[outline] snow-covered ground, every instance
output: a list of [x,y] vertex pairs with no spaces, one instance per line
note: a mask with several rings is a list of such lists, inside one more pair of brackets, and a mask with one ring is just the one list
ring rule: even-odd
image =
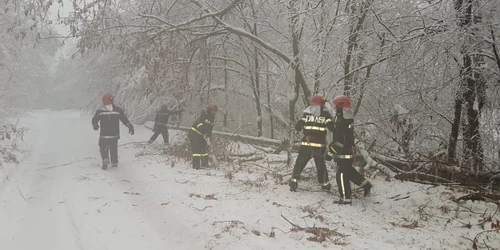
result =
[[[292,194],[286,185],[280,184],[278,167],[267,164],[234,164],[208,170],[193,170],[188,162],[161,153],[160,137],[154,146],[132,142],[147,141],[152,131],[136,125],[136,134],[131,137],[123,126],[119,149],[120,167],[101,171],[97,142],[98,132],[92,130],[89,117],[80,117],[79,112],[55,112],[41,111],[32,113],[26,124],[32,128],[25,140],[32,150],[19,165],[1,169],[0,178],[5,181],[0,185],[0,249],[17,250],[40,250],[105,249],[116,250],[159,249],[313,249],[472,249],[475,238],[479,249],[500,249],[500,233],[497,228],[500,217],[497,204],[469,201],[458,205],[449,199],[463,194],[459,190],[381,179],[373,180],[375,186],[371,197],[356,200],[352,206],[332,205],[335,195],[321,192],[314,179],[300,183],[300,191]],[[281,174],[292,170],[280,167]]]

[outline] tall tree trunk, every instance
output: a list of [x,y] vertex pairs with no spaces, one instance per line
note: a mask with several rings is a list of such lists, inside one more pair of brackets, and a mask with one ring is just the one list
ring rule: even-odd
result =
[[[483,167],[483,155],[481,143],[479,112],[474,106],[477,99],[477,89],[482,89],[474,71],[475,63],[471,50],[474,43],[473,38],[469,38],[467,44],[462,45],[463,63],[463,68],[461,78],[465,87],[463,96],[466,108],[467,122],[464,131],[464,137],[468,155],[470,154],[472,166],[472,169],[478,173]],[[469,31],[473,20],[473,0],[457,0],[455,7],[459,15],[460,25],[464,30]],[[482,104],[484,104],[485,100],[479,100]],[[468,37],[472,37],[475,35],[471,33]],[[483,99],[487,97],[483,95],[484,96],[479,97]]]
[[[262,137],[263,130],[262,121],[262,112],[260,94],[260,72],[259,66],[260,68],[259,59],[259,53],[258,49],[255,44],[254,49],[254,71],[255,79],[254,92],[256,105],[257,113],[257,121],[258,133],[258,137]],[[255,37],[256,36],[258,36],[257,23],[254,23],[253,29]],[[254,10],[254,18],[255,16],[256,12]]]
[[269,109],[270,129],[270,135],[271,139],[274,139],[274,120],[272,112],[271,94],[270,83],[269,64],[267,60],[266,63],[266,68],[267,72],[266,77],[267,97],[267,101]]
[[[294,71],[295,88],[294,89],[295,97],[289,102],[290,114],[290,121],[292,125],[295,121],[295,105],[298,100],[300,91],[300,87],[306,85],[303,75],[300,70],[300,59],[299,61],[300,47],[299,49],[303,27],[303,25],[300,21],[300,17],[301,16],[297,15],[298,11],[298,6],[295,6],[300,2],[297,0],[292,0],[290,3],[293,15],[291,19],[292,33],[292,43],[293,59],[291,64]],[[311,96],[306,93],[303,87],[304,93],[304,98],[307,99]],[[310,103],[308,99],[305,103]]]
[[[353,56],[356,51],[358,47],[358,37],[361,31],[369,9],[371,6],[374,0],[367,0],[361,2],[361,6],[359,16],[356,18],[352,18],[348,41],[347,53],[344,62],[344,95],[350,96],[354,84],[353,77],[353,72],[351,72],[351,65],[357,61],[353,59]],[[356,5],[355,0],[351,6],[351,15],[353,15],[357,12],[356,9]]]
[[[224,106],[226,110],[225,111],[223,115],[223,127],[227,129],[228,113],[228,75],[227,64],[227,60],[224,60],[224,88],[225,104]],[[227,57],[227,55],[225,52],[225,57]]]
[[449,139],[448,147],[447,152],[447,158],[448,163],[453,164],[454,164],[458,163],[457,156],[457,151],[458,134],[459,136],[461,118],[463,99],[463,92],[461,88],[460,87],[455,96],[454,107],[454,118]]

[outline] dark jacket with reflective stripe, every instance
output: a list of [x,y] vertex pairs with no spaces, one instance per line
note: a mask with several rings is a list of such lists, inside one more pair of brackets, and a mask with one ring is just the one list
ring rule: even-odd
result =
[[334,154],[345,155],[351,155],[352,151],[351,147],[355,145],[354,138],[354,119],[344,119],[341,115],[337,115],[335,123],[335,130],[333,134],[333,138],[332,142],[329,147],[329,151]]
[[95,126],[100,123],[100,138],[113,138],[120,139],[119,121],[121,121],[124,125],[128,127],[132,126],[128,119],[125,115],[122,109],[114,105],[112,111],[108,111],[104,106],[97,110],[92,120],[92,125]]
[[193,124],[192,127],[192,131],[196,134],[203,136],[206,135],[211,136],[212,131],[215,117],[211,115],[205,110]]
[[169,119],[169,116],[175,114],[179,113],[181,111],[171,111],[167,109],[168,110],[161,110],[157,112],[155,119],[155,125],[154,129],[155,131],[164,127],[166,127],[167,124]]
[[327,129],[334,132],[334,123],[332,119],[331,115],[328,111],[321,107],[321,111],[319,117],[306,111],[307,109],[304,111],[303,116],[295,125],[295,130],[299,131],[303,130],[304,137],[302,138],[302,142],[307,142],[315,144],[323,144],[325,147],[326,141]]

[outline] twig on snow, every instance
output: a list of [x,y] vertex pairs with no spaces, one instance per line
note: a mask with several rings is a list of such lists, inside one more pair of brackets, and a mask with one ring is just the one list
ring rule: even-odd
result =
[[55,168],[71,165],[71,164],[81,161],[93,159],[97,159],[93,157],[84,157],[86,158],[79,159],[74,161],[59,165],[48,167],[40,169],[37,169],[37,171],[50,169]]
[[19,187],[15,187],[18,189],[19,193],[25,201],[29,201],[27,200],[32,199],[32,197],[28,197],[30,198],[26,199]]
[[290,221],[282,214],[281,213],[281,217],[284,219],[290,224],[294,227],[299,228],[297,229],[302,229],[302,227],[298,226]]
[[193,208],[199,211],[203,211],[208,208],[213,208],[213,206],[206,206],[202,209],[199,209],[195,207],[191,204],[190,203],[189,207]]

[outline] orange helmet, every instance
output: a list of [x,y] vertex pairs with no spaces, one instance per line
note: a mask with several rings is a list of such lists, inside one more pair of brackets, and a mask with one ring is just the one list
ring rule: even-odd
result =
[[323,106],[324,104],[324,100],[323,96],[319,95],[314,95],[311,102],[312,105]]
[[218,111],[218,106],[215,104],[212,103],[207,106],[207,110],[212,111]]
[[333,100],[333,104],[334,104],[336,108],[351,108],[350,100],[349,97],[348,97],[344,95],[338,95],[340,96],[336,96]]
[[113,104],[113,99],[114,99],[113,95],[112,95],[108,93],[104,95],[102,99],[102,101],[104,105],[108,105]]

